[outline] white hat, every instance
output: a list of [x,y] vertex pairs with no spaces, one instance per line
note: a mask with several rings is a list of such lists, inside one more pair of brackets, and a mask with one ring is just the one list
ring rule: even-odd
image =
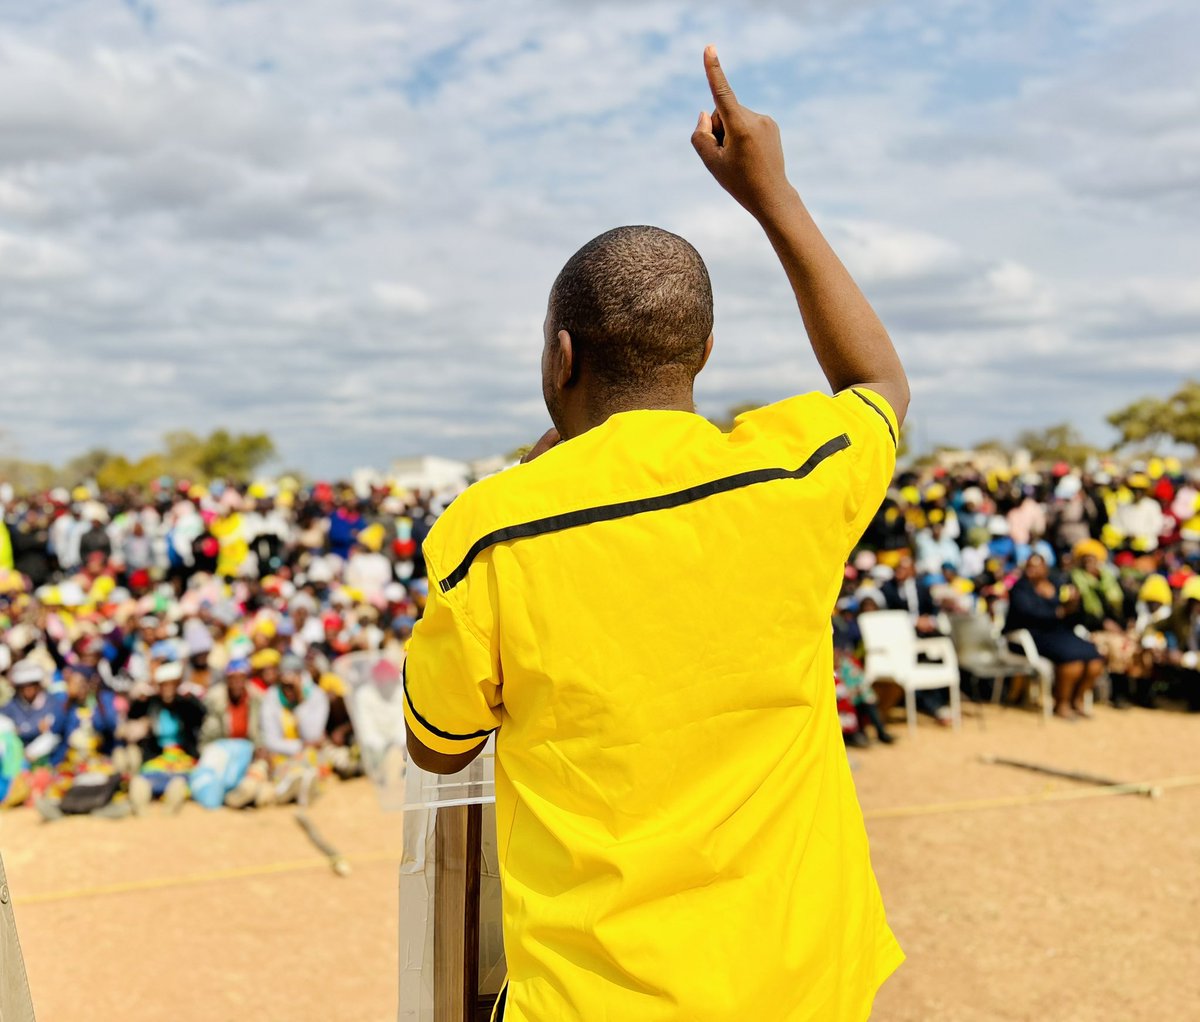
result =
[[1079,493],[1082,487],[1082,483],[1078,476],[1072,475],[1065,475],[1058,483],[1055,490],[1055,495],[1058,499],[1067,500],[1071,499]]
[[989,520],[988,527],[990,533],[994,536],[1008,536],[1010,531],[1008,522],[1002,515],[995,515]]
[[31,684],[45,685],[46,672],[43,666],[36,662],[27,659],[19,662],[12,667],[9,676],[10,683],[15,687]]
[[178,661],[169,661],[161,664],[154,671],[153,679],[156,683],[175,682],[180,681],[183,676],[183,664]]
[[881,591],[874,586],[869,584],[861,587],[854,594],[855,598],[860,606],[866,599],[871,599],[881,608],[886,607],[886,601]]

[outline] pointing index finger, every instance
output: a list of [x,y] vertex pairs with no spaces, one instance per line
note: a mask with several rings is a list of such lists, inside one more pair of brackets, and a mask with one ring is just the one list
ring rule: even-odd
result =
[[710,45],[705,48],[704,55],[704,62],[706,74],[717,110],[726,116],[739,105],[721,67],[715,46]]

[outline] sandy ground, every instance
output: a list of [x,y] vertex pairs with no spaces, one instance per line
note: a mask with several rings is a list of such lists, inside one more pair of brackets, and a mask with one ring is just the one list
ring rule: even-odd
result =
[[[1079,785],[978,761],[982,753],[1006,755],[1133,780],[1200,774],[1200,719],[1170,712],[1099,710],[1091,723],[1043,725],[1032,712],[988,709],[967,719],[958,735],[923,722],[916,737],[854,753],[857,781],[889,916],[909,959],[879,993],[873,1018],[887,1022],[1026,1020],[1077,1022],[1200,1018],[1200,883],[1200,786],[1172,788],[1160,800],[1123,796],[930,812],[907,808],[1089,789]],[[0,817],[0,837],[40,1021],[207,1022],[234,1019],[299,1021],[394,1019],[396,998],[398,818],[379,811],[368,785],[357,782],[335,787],[310,813],[321,829],[355,863],[352,876],[338,880],[313,850],[286,810],[211,814],[191,805],[179,816],[120,821],[73,819],[45,826],[27,811]]]

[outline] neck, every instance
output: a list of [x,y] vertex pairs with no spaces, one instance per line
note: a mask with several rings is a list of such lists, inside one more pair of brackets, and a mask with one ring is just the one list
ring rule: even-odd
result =
[[655,393],[606,394],[593,400],[585,395],[575,408],[564,409],[560,433],[564,440],[571,439],[601,425],[614,415],[622,412],[646,410],[696,412],[693,390],[690,385],[684,390]]

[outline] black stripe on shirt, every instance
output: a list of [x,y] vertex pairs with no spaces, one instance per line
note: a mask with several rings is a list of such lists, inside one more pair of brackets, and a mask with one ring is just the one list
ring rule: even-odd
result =
[[803,479],[828,457],[851,447],[848,435],[842,434],[824,443],[798,469],[766,468],[752,470],[721,478],[667,494],[573,511],[495,530],[476,541],[456,568],[439,583],[442,593],[448,592],[465,579],[474,560],[489,547],[500,543],[661,510],[676,508],[711,496],[762,483],[787,479]]
[[487,729],[468,734],[458,734],[445,731],[436,727],[422,716],[417,710],[411,698],[407,684],[406,661],[402,668],[402,685],[407,703],[414,716],[424,728],[441,738],[454,741],[463,741],[488,737],[495,729]]
[[876,404],[856,389],[852,389],[851,392],[871,408],[884,420],[894,445],[898,448],[898,442],[897,437],[890,420],[884,411]]

